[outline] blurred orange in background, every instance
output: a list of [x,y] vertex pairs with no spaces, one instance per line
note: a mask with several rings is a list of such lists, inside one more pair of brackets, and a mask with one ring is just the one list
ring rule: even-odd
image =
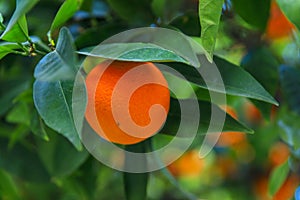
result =
[[199,176],[202,171],[204,167],[204,159],[200,159],[199,154],[199,152],[195,150],[192,150],[185,153],[177,160],[171,164],[167,167],[173,176],[177,177],[184,176]]
[[280,8],[278,7],[277,3],[273,0],[271,4],[270,14],[266,31],[266,37],[271,40],[284,37],[290,35],[293,29],[295,29],[294,25],[290,22],[282,12]]
[[[229,146],[233,145],[238,144],[246,140],[246,136],[245,133],[241,132],[222,132],[220,135],[219,139],[217,143],[217,146],[223,146],[221,147]],[[222,109],[228,114],[235,119],[237,119],[238,118],[236,112],[232,107],[228,106],[221,106]]]

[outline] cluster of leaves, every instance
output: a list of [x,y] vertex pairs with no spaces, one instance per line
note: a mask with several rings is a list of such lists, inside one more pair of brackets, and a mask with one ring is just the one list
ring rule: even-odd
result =
[[[117,1],[113,0],[102,1],[92,0],[66,0],[60,5],[60,1],[17,0],[16,4],[0,1],[0,8],[16,8],[12,13],[2,13],[4,17],[0,16],[1,40],[0,46],[1,70],[1,104],[0,113],[1,117],[0,184],[0,191],[9,198],[20,198],[17,183],[12,177],[17,177],[25,181],[46,183],[48,187],[40,188],[36,185],[29,186],[36,190],[42,189],[40,194],[30,193],[27,198],[30,199],[30,195],[47,199],[42,193],[56,195],[57,187],[71,194],[90,199],[109,188],[109,183],[104,187],[97,186],[98,179],[105,181],[109,173],[98,172],[108,170],[92,159],[82,146],[72,117],[72,92],[75,76],[82,60],[87,53],[84,49],[97,45],[105,39],[121,31],[143,26],[164,27],[184,33],[197,41],[200,39],[202,45],[207,52],[205,60],[215,62],[222,77],[228,98],[250,98],[265,116],[269,116],[271,108],[270,103],[277,105],[277,101],[272,96],[279,91],[283,92],[288,111],[283,111],[278,123],[283,130],[282,137],[293,149],[292,166],[297,166],[297,159],[299,159],[297,135],[300,132],[296,122],[299,117],[299,94],[297,88],[299,84],[299,67],[291,67],[283,66],[278,70],[279,63],[266,48],[254,48],[255,51],[250,51],[241,64],[244,69],[214,53],[219,28],[223,25],[230,25],[232,12],[237,13],[239,17],[252,26],[250,30],[240,25],[233,25],[232,30],[243,27],[247,34],[263,32],[267,24],[270,1],[235,0],[231,1],[233,9],[223,9],[224,2],[220,0],[201,0],[199,4],[194,1],[144,0]],[[183,56],[180,50],[168,49],[157,44],[124,43],[120,44],[109,44],[104,48],[124,52],[122,57],[112,57],[104,50],[92,56],[133,61],[143,61],[162,62],[181,73],[191,83],[197,94],[201,115],[198,134],[206,133],[211,115],[211,106],[218,106],[208,97],[208,89],[202,77],[197,75],[191,59]],[[147,183],[149,174],[134,174],[124,173],[124,180],[127,199],[145,199]],[[171,102],[171,106],[167,121],[160,134],[173,136],[180,121],[179,106],[175,98]],[[236,131],[252,133],[252,129],[227,115],[223,131]],[[296,26],[298,20],[294,10],[280,1],[280,6]],[[133,151],[143,150],[142,144],[127,147]],[[178,77],[170,76],[167,81],[181,81]],[[165,175],[177,186],[175,182],[165,169]],[[284,115],[292,110],[296,111],[295,115]],[[52,17],[45,18],[45,13],[52,13]],[[276,190],[284,179],[271,190]],[[246,41],[242,38],[234,43]],[[287,170],[285,166],[277,171]],[[217,88],[211,92],[221,92]],[[142,187],[137,191],[136,186]],[[277,87],[280,80],[280,89]],[[260,6],[257,10],[257,2]],[[193,198],[186,194],[187,198]],[[248,43],[244,45],[249,48]]]

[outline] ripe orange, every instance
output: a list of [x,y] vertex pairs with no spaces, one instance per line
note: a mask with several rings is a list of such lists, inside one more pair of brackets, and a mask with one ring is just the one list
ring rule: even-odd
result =
[[155,134],[161,128],[165,121],[169,110],[170,98],[170,94],[166,80],[159,69],[153,63],[147,62],[138,62],[112,61],[107,60],[94,67],[88,74],[86,78],[86,85],[88,102],[85,116],[87,121],[97,134],[103,138],[111,142],[125,145],[130,144],[134,144],[144,140]]
[[[220,135],[219,139],[217,143],[217,146],[228,146],[238,144],[246,140],[246,137],[244,133],[240,132],[222,132]],[[225,111],[231,116],[236,119],[237,119],[237,115],[235,111],[232,107],[228,106],[227,106],[220,107]]]
[[204,159],[200,159],[196,150],[192,150],[183,154],[179,159],[172,163],[168,166],[167,167],[171,173],[172,174],[176,177],[189,176],[198,176],[201,172],[204,166]]
[[294,25],[289,21],[281,11],[276,2],[273,0],[271,4],[270,15],[266,31],[266,37],[270,39],[275,39],[287,36],[291,33],[293,29],[295,29]]

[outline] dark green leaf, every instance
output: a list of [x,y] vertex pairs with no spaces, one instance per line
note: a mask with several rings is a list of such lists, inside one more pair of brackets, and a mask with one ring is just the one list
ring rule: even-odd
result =
[[177,17],[171,21],[169,25],[170,25],[177,28],[185,34],[189,35],[190,36],[194,36],[199,37],[200,33],[201,35],[201,29],[198,14],[195,12],[189,12]]
[[300,69],[299,69],[292,67],[282,65],[281,67],[280,65],[280,81],[282,89],[288,104],[291,109],[296,112],[300,115],[300,103],[299,105],[300,99],[300,78],[299,80],[300,74]]
[[[256,81],[251,75],[241,68],[219,57],[215,56],[214,61],[222,77],[224,85],[226,92],[226,94],[236,96],[240,96],[258,100],[278,105],[277,101]],[[200,76],[198,71],[194,68],[186,65],[182,63],[166,63],[168,65],[184,75],[186,79],[201,88],[207,89],[204,79]],[[206,77],[207,79],[211,79],[211,83],[214,83],[210,88],[211,91],[216,92],[223,92],[220,87],[219,83],[216,84],[214,82],[215,76],[211,75],[211,77]],[[211,64],[204,57],[200,57],[201,66],[200,70],[209,71]]]
[[20,194],[19,192],[16,184],[12,177],[5,171],[1,169],[0,170],[0,187],[1,195],[3,199],[14,199],[18,200],[22,198],[20,198]]
[[[124,178],[124,186],[126,198],[128,200],[146,200],[147,198],[147,188],[149,173],[133,173],[123,172]],[[146,141],[144,142],[132,145],[127,145],[125,148],[126,151],[134,152],[139,153],[145,153],[146,151]],[[132,165],[132,160],[130,160],[130,157],[125,157],[125,165]],[[147,166],[147,161],[145,157],[145,160],[140,160],[139,163],[135,163],[137,164]]]
[[[10,39],[13,39],[12,35],[18,36],[18,39],[22,38],[23,39],[24,39],[24,37],[28,38],[27,25],[25,17],[25,14],[39,1],[37,0],[17,0],[16,7],[16,8],[4,32],[2,33],[1,38],[2,39],[9,41],[10,40],[4,39],[9,36],[6,35],[11,35],[12,38]],[[17,29],[22,31],[23,35],[19,32],[15,34],[11,33],[12,29]],[[20,28],[13,28],[17,26]],[[16,41],[18,40],[14,40],[12,41]],[[21,42],[23,41],[19,41],[17,42]],[[24,40],[25,42],[27,39]]]
[[50,141],[46,141],[38,140],[38,149],[39,149],[38,153],[41,159],[49,173],[53,176],[58,177],[70,175],[73,172],[86,160],[89,154],[86,150],[80,152],[75,149],[65,138],[53,132],[52,134],[50,130],[46,132],[49,133]]
[[121,32],[121,31],[125,31],[127,28],[124,24],[116,23],[111,24],[110,22],[110,24],[106,24],[101,26],[102,27],[93,27],[80,34],[76,39],[75,42],[76,47],[79,49],[80,49],[91,46],[95,46],[99,44],[104,40],[108,38],[112,35],[114,35]]
[[82,147],[79,136],[76,129],[73,119],[72,110],[72,99],[73,81],[60,81],[52,82],[42,81],[36,80],[34,84],[33,91],[34,102],[37,109],[40,115],[47,125],[69,139],[76,148],[80,150]]
[[272,196],[275,195],[275,194],[283,184],[287,177],[289,172],[289,168],[288,161],[287,161],[282,164],[276,167],[271,173],[268,186],[268,190],[269,192]]
[[68,80],[72,80],[75,76],[76,70],[77,72],[75,49],[73,43],[72,37],[70,33],[67,28],[62,28],[60,32],[57,44],[56,50],[48,54],[42,58],[35,68],[34,75],[36,79],[44,81],[51,81]]
[[185,59],[179,56],[175,53],[171,51],[150,43],[147,44],[143,43],[117,43],[113,44],[106,44],[100,45],[94,48],[89,48],[79,51],[80,54],[105,58],[129,61],[143,62],[150,61],[163,61],[167,62],[168,61],[188,63]]
[[0,115],[2,115],[6,112],[11,108],[13,104],[12,101],[21,93],[26,90],[30,87],[30,81],[25,79],[14,79],[10,80],[0,80],[0,84],[3,85],[5,85],[5,87],[0,87]]
[[271,0],[232,0],[233,7],[236,12],[248,23],[253,26],[263,31],[266,27],[268,21],[270,8]]
[[283,12],[292,23],[295,24],[299,31],[300,29],[300,17],[298,13],[298,12],[300,8],[300,1],[296,0],[288,0],[290,1],[283,0],[276,0],[279,6],[282,10]]
[[8,150],[8,141],[0,138],[0,167],[4,169],[14,175],[22,179],[29,181],[40,182],[45,181],[49,181],[50,177],[37,155],[36,150],[27,148],[19,144],[15,144],[13,149]]
[[[279,81],[278,70],[279,64],[275,57],[273,55],[268,49],[264,48],[260,48],[250,52],[242,59],[241,66],[253,76],[266,90],[268,92],[272,95],[276,95],[275,94],[278,88]],[[265,103],[253,100],[253,102],[262,112],[263,116],[267,119],[271,118],[270,117],[272,105]]]
[[[181,8],[183,2],[180,0],[153,0],[151,5],[153,12],[156,16],[158,18],[163,22],[161,23],[168,23],[176,17],[177,17],[180,12],[180,8]],[[198,19],[198,14],[197,17]],[[197,36],[199,36],[198,34]]]
[[113,10],[115,12],[123,19],[129,22],[136,24],[143,24],[147,23],[150,24],[154,22],[154,17],[151,11],[151,0],[129,0],[125,1],[113,0],[108,0],[107,2],[109,5]]
[[[198,101],[199,110],[200,114],[200,119],[198,129],[198,134],[206,134],[210,124],[210,129],[213,133],[221,130],[215,130],[214,127],[223,127],[222,132],[229,131],[233,131],[249,133],[253,133],[253,130],[247,127],[230,116],[230,115],[226,114],[226,118],[224,124],[216,124],[220,122],[211,122],[211,115],[212,107],[214,107],[219,114],[220,112],[220,116],[225,114],[223,110],[208,102],[202,101]],[[182,120],[185,120],[186,123],[191,122],[195,120],[193,114],[188,116],[184,116],[187,118],[182,119],[180,106],[178,100],[171,98],[170,107],[169,114],[168,112],[168,117],[164,126],[160,132],[164,134],[173,135],[177,133],[179,125]],[[193,101],[189,99],[179,100],[186,103]],[[189,137],[189,131],[186,131],[187,137]],[[186,129],[188,130],[189,127],[188,123]]]
[[204,48],[208,53],[207,57],[211,62],[213,59],[213,54],[215,46],[217,36],[218,32],[222,8],[224,1],[225,0],[200,0],[199,3],[199,14],[201,30],[201,38],[202,44]]
[[66,21],[72,17],[76,11],[78,11],[83,1],[84,0],[65,0],[64,2],[58,11],[53,21],[51,26],[50,31],[51,32],[57,28],[58,28],[63,25]]

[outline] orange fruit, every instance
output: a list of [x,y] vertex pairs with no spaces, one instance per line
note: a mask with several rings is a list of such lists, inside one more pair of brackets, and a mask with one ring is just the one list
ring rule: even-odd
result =
[[266,33],[266,37],[270,39],[275,39],[287,36],[291,33],[293,29],[295,29],[294,25],[289,21],[281,11],[276,2],[274,1],[272,1],[271,5],[270,14],[267,26]]
[[250,102],[247,101],[243,106],[243,113],[244,111],[246,121],[252,124],[257,125],[261,123],[263,119],[262,115],[260,111],[255,105]]
[[273,198],[273,200],[285,200],[292,199],[292,198],[294,195],[294,193],[297,188],[300,182],[299,179],[300,178],[296,175],[290,175],[286,180],[279,190],[276,193]]
[[94,67],[88,74],[86,78],[87,99],[88,99],[85,116],[87,121],[97,134],[108,141],[119,144],[125,145],[138,143],[152,136],[159,131],[165,122],[169,110],[170,98],[170,94],[166,80],[161,72],[153,63],[147,62],[137,62],[111,61],[107,60]]
[[270,150],[269,155],[269,159],[271,163],[272,166],[277,166],[281,164],[287,160],[290,154],[289,148],[288,147],[285,143],[281,142],[278,142],[274,144]]
[[[220,135],[219,139],[217,143],[217,146],[228,146],[237,144],[242,142],[245,141],[246,137],[244,133],[242,132],[222,132]],[[231,116],[236,119],[237,119],[237,115],[235,111],[232,107],[228,106],[221,106],[221,108],[225,111]]]
[[198,176],[201,172],[204,166],[204,159],[200,159],[198,153],[199,152],[195,150],[191,150],[183,154],[179,159],[167,166],[168,170],[176,177],[189,176]]

